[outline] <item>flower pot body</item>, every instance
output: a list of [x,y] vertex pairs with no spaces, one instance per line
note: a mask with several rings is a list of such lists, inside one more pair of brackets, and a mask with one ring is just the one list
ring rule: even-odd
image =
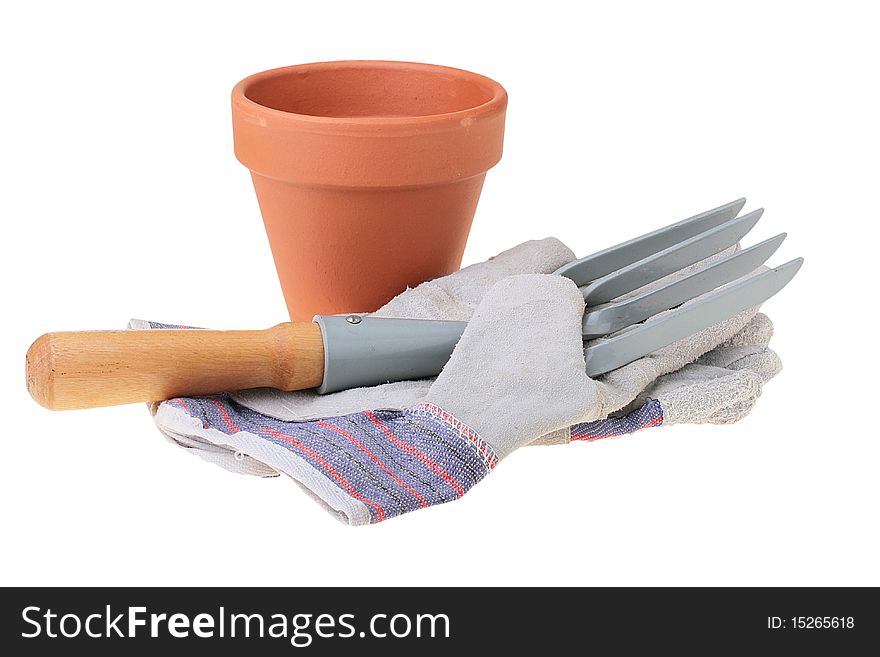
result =
[[399,62],[354,61],[299,65],[260,73],[241,81],[232,92],[235,152],[250,170],[289,314],[294,321],[306,321],[316,314],[373,311],[409,287],[458,269],[487,170],[501,158],[507,96],[501,85],[473,73],[439,66]]

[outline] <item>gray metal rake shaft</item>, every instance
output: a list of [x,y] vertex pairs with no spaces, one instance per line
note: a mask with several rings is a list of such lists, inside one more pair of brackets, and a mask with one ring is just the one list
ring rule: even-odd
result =
[[[735,251],[736,244],[759,222],[763,209],[737,217],[746,200],[740,199],[561,266],[555,273],[572,279],[582,290],[586,306],[583,322],[583,338],[591,343],[584,348],[588,375],[599,376],[762,303],[784,287],[794,277],[803,262],[799,257],[779,267],[742,278],[762,265],[773,254],[787,236],[783,233],[746,249]],[[466,327],[465,322],[456,322],[358,317],[318,316],[325,344],[324,381],[318,392],[328,392],[391,381],[429,377],[440,372]],[[714,256],[714,260],[678,277],[671,276]]]

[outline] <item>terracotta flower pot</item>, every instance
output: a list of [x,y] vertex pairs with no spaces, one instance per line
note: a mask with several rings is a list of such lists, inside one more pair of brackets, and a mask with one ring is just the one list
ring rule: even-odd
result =
[[374,61],[347,61],[299,65],[267,71],[246,78],[234,88],[232,98],[235,153],[251,173],[290,316],[294,320],[310,320],[314,314],[373,311],[409,286],[455,271],[459,267],[486,171],[501,158],[507,95],[498,83],[471,72],[426,64]]

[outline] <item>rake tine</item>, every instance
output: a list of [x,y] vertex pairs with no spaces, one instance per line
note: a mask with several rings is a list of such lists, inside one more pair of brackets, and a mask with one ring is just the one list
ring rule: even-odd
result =
[[798,258],[778,267],[761,273],[720,289],[703,298],[659,316],[656,320],[644,323],[607,340],[600,341],[585,348],[586,370],[588,375],[593,377],[621,367],[673,343],[726,320],[745,310],[758,306],[782,289],[795,275],[803,263],[803,258]]
[[580,287],[609,274],[625,266],[643,259],[660,250],[665,249],[729,221],[735,218],[745,204],[746,199],[742,198],[737,200],[606,249],[567,264],[558,269],[555,273],[570,278]]
[[586,311],[583,321],[583,338],[587,340],[610,334],[645,320],[658,313],[668,310],[721,286],[736,280],[755,270],[772,256],[787,236],[783,233],[746,249],[741,250],[710,265],[705,268],[656,289],[647,291],[635,297]]
[[588,306],[606,303],[720,252],[734,245],[748,233],[758,221],[763,213],[763,208],[732,220],[642,259],[591,283],[582,289],[584,299]]

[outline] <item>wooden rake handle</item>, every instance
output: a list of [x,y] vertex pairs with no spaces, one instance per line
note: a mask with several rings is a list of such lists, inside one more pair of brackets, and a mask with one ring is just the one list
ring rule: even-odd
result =
[[186,395],[212,394],[223,391],[259,387],[273,387],[285,390],[297,390],[318,387],[323,381],[324,351],[320,326],[313,323],[284,323],[265,330],[216,331],[212,330],[144,330],[65,332],[49,333],[38,338],[28,350],[26,361],[27,386],[33,398],[46,408],[61,410],[155,401]]

